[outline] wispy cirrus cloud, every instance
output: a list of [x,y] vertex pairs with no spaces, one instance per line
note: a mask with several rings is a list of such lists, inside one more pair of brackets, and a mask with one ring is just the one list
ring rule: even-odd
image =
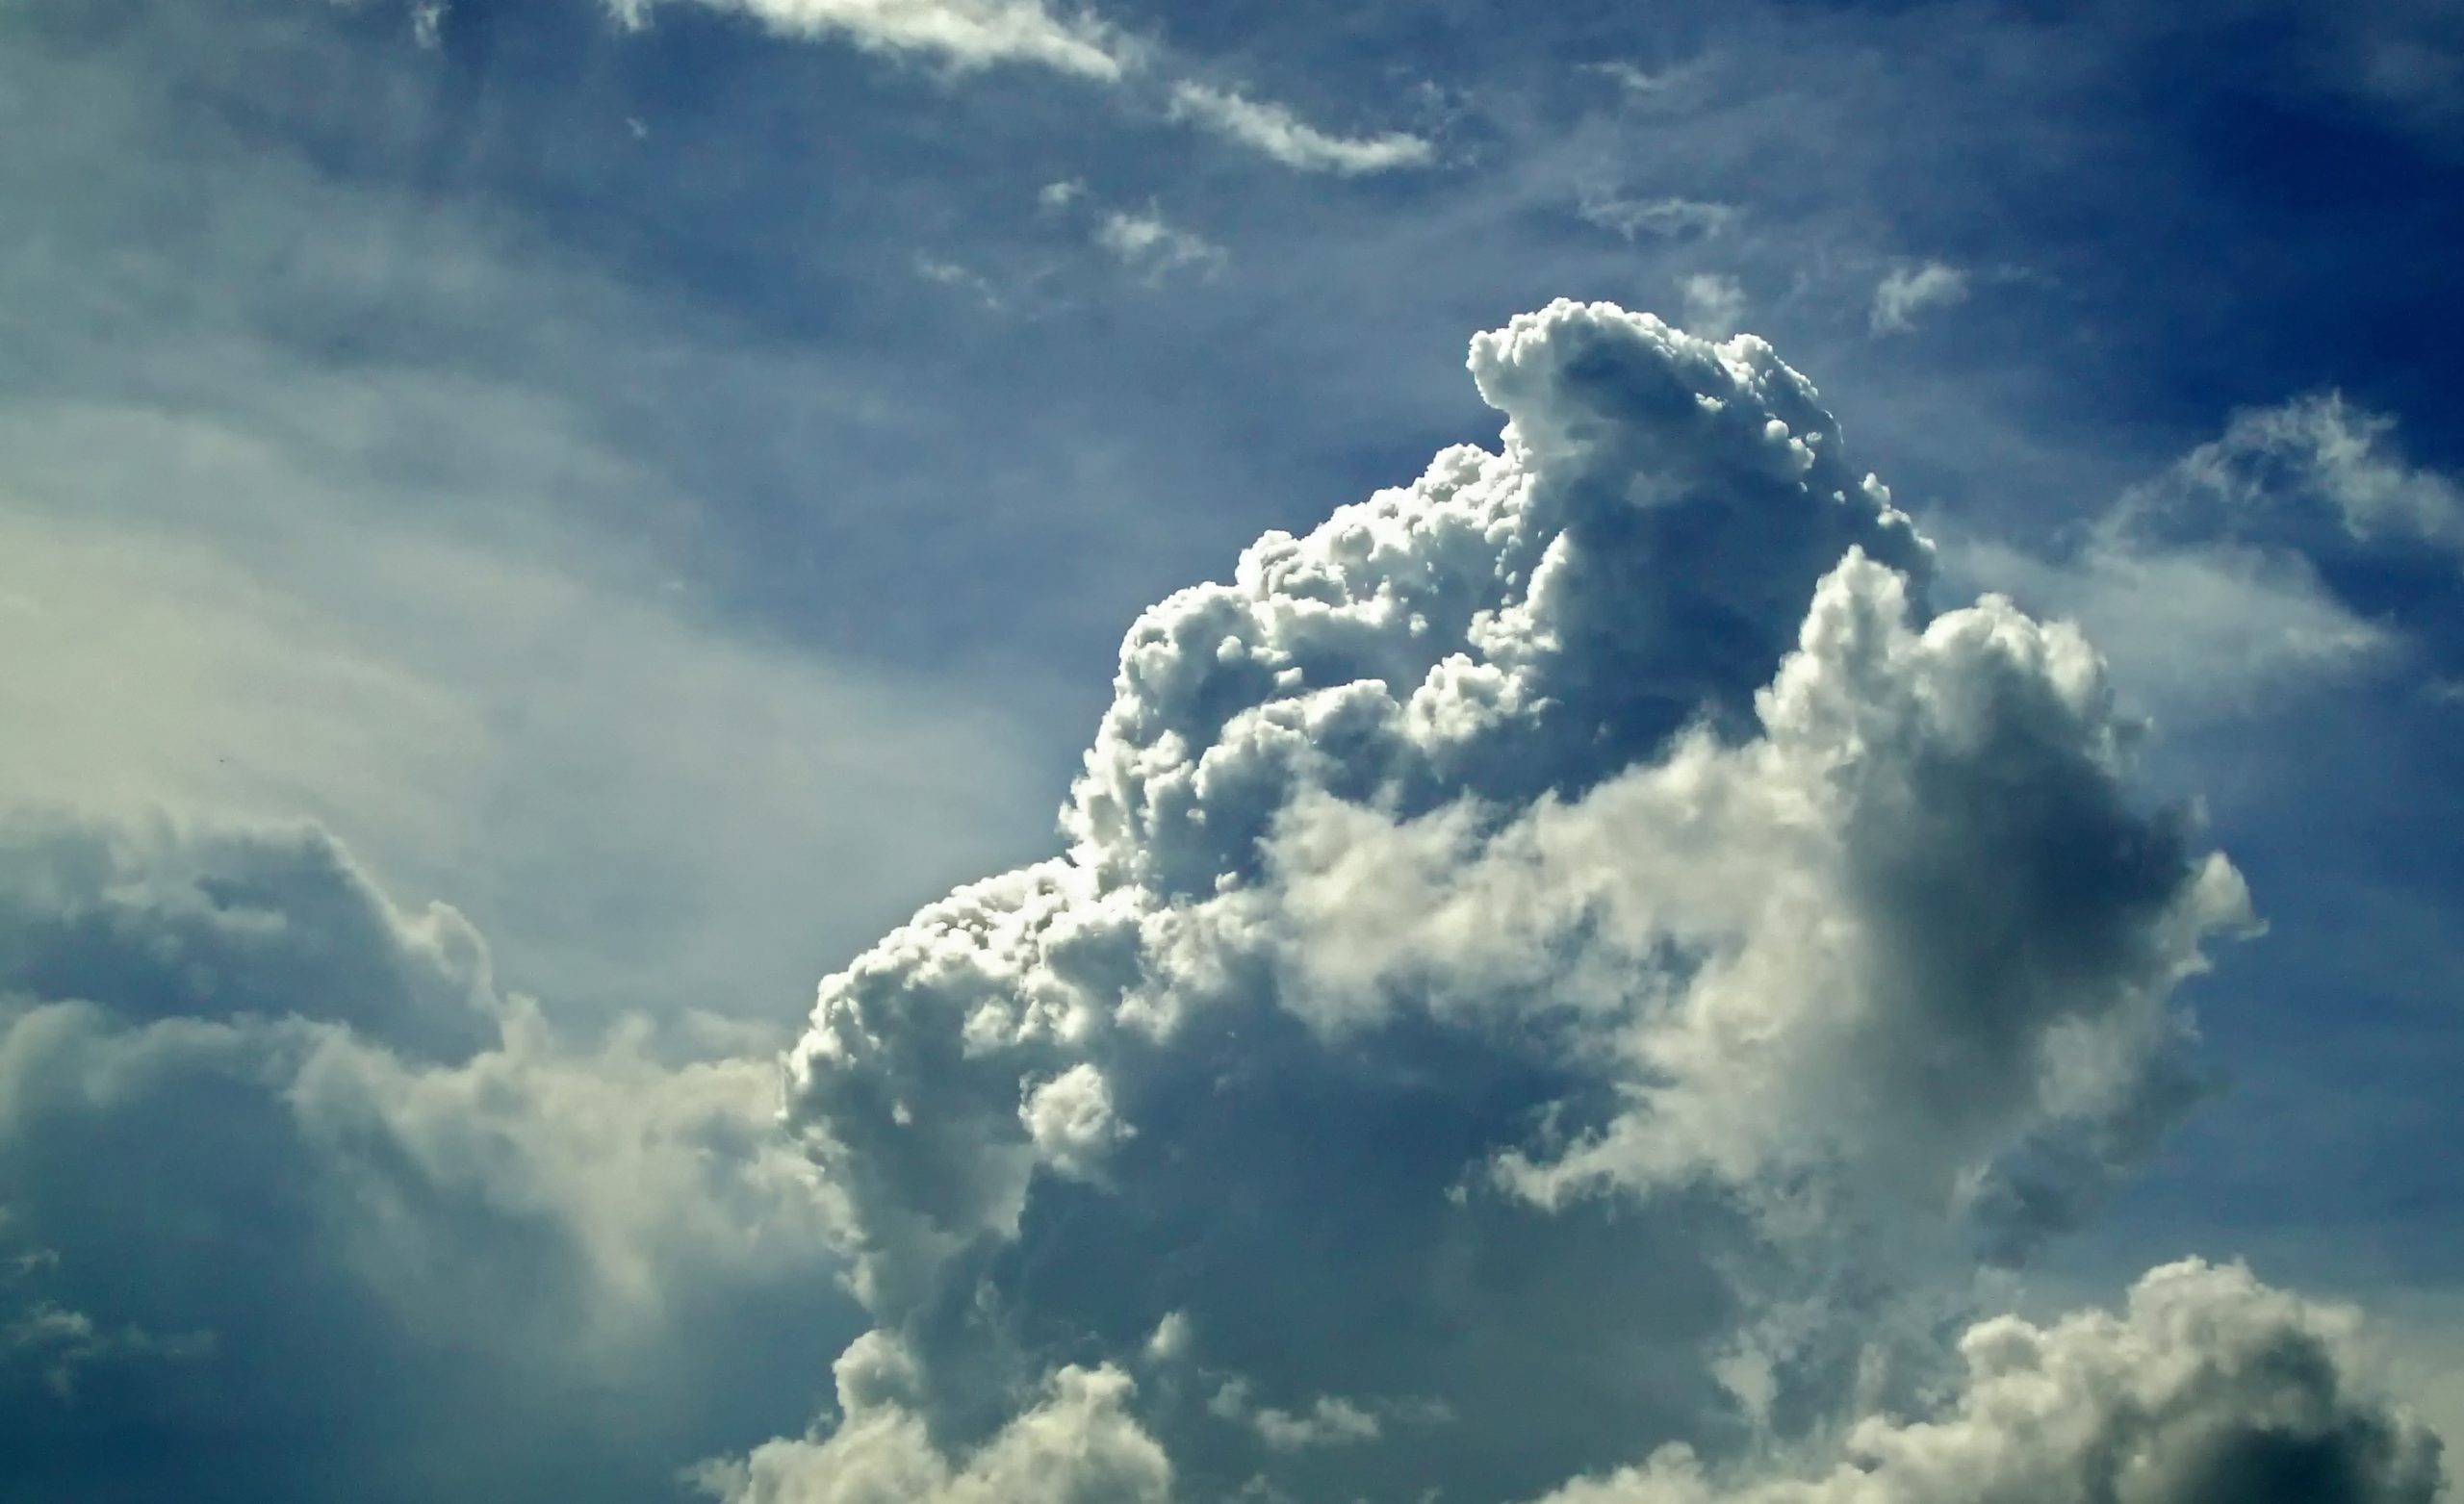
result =
[[1313,126],[1284,105],[1253,99],[1240,92],[1186,81],[1172,88],[1171,114],[1234,142],[1255,150],[1287,166],[1302,171],[1363,175],[1431,165],[1435,160],[1435,146],[1424,137],[1399,131],[1359,138],[1336,135]]
[[[1137,47],[1114,29],[1090,16],[1060,16],[1039,0],[690,0],[720,11],[745,15],[783,37],[834,38],[874,51],[917,57],[966,69],[1012,64],[1038,65],[1100,81],[1116,81],[1138,63]],[[638,25],[650,17],[655,5],[680,3],[684,0],[610,0],[611,9],[628,23]]]

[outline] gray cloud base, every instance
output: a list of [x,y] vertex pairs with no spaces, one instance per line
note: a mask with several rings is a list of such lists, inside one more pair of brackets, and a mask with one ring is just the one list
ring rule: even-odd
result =
[[801,1333],[854,1330],[833,1282],[828,1194],[775,1132],[776,1072],[771,1060],[635,1021],[595,1040],[561,1034],[529,1000],[498,992],[481,938],[449,907],[405,912],[315,828],[121,829],[23,818],[0,826],[0,1433],[14,1482],[49,1498],[323,1500],[338,1488],[371,1500],[533,1496],[567,1486],[606,1500],[671,1498],[679,1461],[791,1421],[806,1403]]

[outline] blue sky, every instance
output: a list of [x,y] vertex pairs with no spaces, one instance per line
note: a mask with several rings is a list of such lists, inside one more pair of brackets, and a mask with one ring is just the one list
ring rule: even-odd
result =
[[[1551,1500],[1932,1499],[1928,1458],[1992,1455],[2006,1348],[1950,1337],[2008,1313],[2082,1373],[2143,1374],[2177,1317],[2219,1338],[2212,1362],[2142,1407],[2218,1436],[2295,1402],[2251,1389],[2267,1344],[2316,1342],[2350,1379],[2311,1410],[2344,1492],[2280,1466],[2236,1496],[2426,1500],[2412,1423],[2464,1430],[2464,432],[2453,247],[2464,239],[2464,27],[2436,4],[1492,6],[1043,5],[1038,0],[11,0],[0,20],[0,1495],[29,1498],[522,1498]],[[2221,1464],[2157,1426],[2136,1499],[2191,1501]],[[2078,1458],[2028,1456],[2007,1497],[2093,1497]],[[1871,1486],[1830,1470],[1858,1418],[1886,1427]]]

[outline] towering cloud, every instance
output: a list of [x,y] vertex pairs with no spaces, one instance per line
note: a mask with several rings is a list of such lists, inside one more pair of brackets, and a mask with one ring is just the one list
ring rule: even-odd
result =
[[1116,691],[1063,815],[1066,854],[958,891],[830,978],[789,1066],[787,1123],[845,1199],[857,1287],[879,1325],[841,1368],[896,1368],[895,1393],[843,1398],[839,1430],[707,1480],[733,1499],[839,1498],[885,1435],[926,1437],[942,1491],[1065,1422],[1096,1475],[1069,1499],[1148,1497],[1164,1475],[1098,1461],[1158,1449],[1188,1496],[1511,1499],[1686,1441],[1712,1456],[1833,1416],[1853,1372],[1905,1384],[1925,1361],[1889,1336],[1905,1278],[1943,1261],[2013,1256],[2078,1213],[2194,1093],[2173,991],[2213,937],[2249,925],[2242,882],[2178,812],[2148,811],[2128,788],[2131,740],[2087,643],[1994,599],[1938,613],[1928,599],[1931,551],[1877,481],[1852,469],[1812,387],[1750,335],[1715,345],[1610,306],[1560,303],[1474,341],[1471,372],[1506,422],[1500,449],[1449,449],[1415,482],[1245,549],[1229,583],[1188,589],[1145,613],[1125,639]]

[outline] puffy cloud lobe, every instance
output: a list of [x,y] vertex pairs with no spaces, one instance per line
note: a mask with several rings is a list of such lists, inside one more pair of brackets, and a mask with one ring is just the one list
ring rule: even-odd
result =
[[1030,1091],[1019,1112],[1041,1161],[1065,1174],[1091,1179],[1097,1174],[1106,1150],[1130,1132],[1116,1116],[1107,1081],[1091,1064],[1082,1062]]
[[1542,1160],[1512,1151],[1501,1161],[1511,1185],[1547,1202],[1599,1184],[1653,1186],[1708,1173],[1745,1188],[1839,1168],[1882,1205],[1922,1211],[2002,1197],[1992,1212],[2026,1220],[2073,1210],[2045,1202],[2059,1187],[1995,1182],[2006,1156],[2085,1134],[2066,1163],[2076,1171],[2164,1117],[2180,1086],[2169,993],[2201,964],[2200,939],[2248,918],[2242,883],[2220,857],[2192,860],[2178,822],[2137,814],[2125,799],[2123,737],[2093,653],[2072,630],[2040,626],[1995,599],[1913,628],[1901,576],[1854,554],[1817,587],[1798,649],[1758,701],[1761,736],[1733,746],[1697,732],[1655,763],[1488,833],[1462,805],[1408,824],[1323,800],[1293,807],[1269,845],[1278,882],[1270,899],[1290,1005],[1349,1028],[1408,998],[1465,1016],[1499,1007],[1575,1014],[1579,1042],[1619,1083],[1630,1107],[1606,1126]]
[[[1878,483],[1849,468],[1812,387],[1751,336],[1713,345],[1620,309],[1561,303],[1474,341],[1471,372],[1507,421],[1500,450],[1449,449],[1415,482],[1245,549],[1230,582],[1188,589],[1147,612],[1126,637],[1114,697],[1063,816],[1067,855],[957,891],[824,981],[810,1030],[789,1057],[788,1123],[845,1197],[860,1293],[908,1353],[936,1440],[964,1449],[1001,1435],[1016,1387],[1089,1351],[1137,1352],[1178,1311],[1168,1361],[1245,1384],[1236,1433],[1174,1380],[1140,1402],[1189,1478],[1231,1487],[1264,1465],[1301,1489],[1511,1495],[1655,1442],[1744,1424],[1714,1368],[1746,1308],[1836,1279],[1839,1252],[1789,1233],[1906,1221],[2018,1246],[2075,1212],[2184,1100],[2172,986],[2198,966],[2201,938],[2246,917],[2239,879],[2174,816],[2140,812],[2127,792],[2129,736],[2085,642],[1992,599],[1936,618],[1925,601],[1932,554]],[[1327,1396],[1372,1421],[1402,1405],[1478,1419],[1417,1432],[1411,1452],[1350,1428],[1348,1446],[1271,1447],[1255,1416],[1317,1437]],[[1804,1330],[1760,1356],[1751,1410],[1801,1415],[1841,1333]]]
[[1409,814],[1478,798],[1511,802],[1581,790],[1652,752],[1698,714],[1740,720],[1787,645],[1813,583],[1852,547],[1922,575],[1926,549],[1876,483],[1846,470],[1811,387],[1751,337],[1715,347],[1622,310],[1561,304],[1476,341],[1470,365],[1484,395],[1509,417],[1503,453],[1450,450],[1416,486],[1346,509],[1305,540],[1273,533],[1245,552],[1233,583],[1187,590],[1144,616],[1125,641],[1116,691],[1064,820],[1075,842],[1070,857],[974,886],[929,909],[826,984],[813,1028],[791,1060],[791,1116],[854,1197],[868,1238],[902,1251],[871,1269],[916,1268],[916,1254],[1013,1231],[1038,1152],[1015,1113],[1024,1082],[1095,1060],[1124,1018],[1158,1035],[1224,960],[1205,900],[1258,883],[1264,840],[1282,812],[1312,792]]
[[1162,1450],[1124,1410],[1136,1386],[1116,1367],[1065,1367],[1051,1376],[1040,1398],[988,1441],[957,1464],[945,1458],[906,1398],[915,1380],[911,1363],[895,1345],[874,1333],[853,1344],[837,1364],[840,1422],[826,1439],[771,1441],[741,1462],[706,1465],[695,1476],[705,1492],[729,1504],[1165,1504],[1172,1495],[1172,1470]]
[[2081,1313],[2041,1327],[2008,1316],[1971,1327],[1960,1344],[1965,1382],[1938,1416],[1909,1423],[1870,1418],[1848,1431],[1834,1470],[1807,1477],[1719,1478],[1681,1446],[1609,1478],[1579,1482],[1551,1494],[1546,1504],[1964,1504],[1983,1498],[2027,1504],[2428,1504],[2442,1492],[2439,1440],[2371,1390],[2361,1377],[2350,1315],[2260,1286],[2245,1269],[2188,1262],[2154,1270],[2136,1286],[2123,1313]]
[[1232,583],[1187,590],[1142,617],[1125,641],[1116,693],[1065,817],[1078,863],[1107,882],[1135,882],[1166,900],[1201,894],[1253,870],[1255,840],[1296,782],[1358,800],[1380,788],[1422,809],[1462,795],[1522,800],[1547,789],[1574,793],[1644,755],[1699,711],[1740,717],[1788,644],[1814,581],[1853,545],[1921,575],[1926,549],[1877,484],[1847,470],[1812,388],[1751,336],[1717,347],[1622,311],[1563,303],[1475,341],[1470,364],[1483,396],[1509,417],[1502,454],[1462,447],[1441,454],[1416,485],[1342,510],[1305,540],[1271,533],[1244,552]]

